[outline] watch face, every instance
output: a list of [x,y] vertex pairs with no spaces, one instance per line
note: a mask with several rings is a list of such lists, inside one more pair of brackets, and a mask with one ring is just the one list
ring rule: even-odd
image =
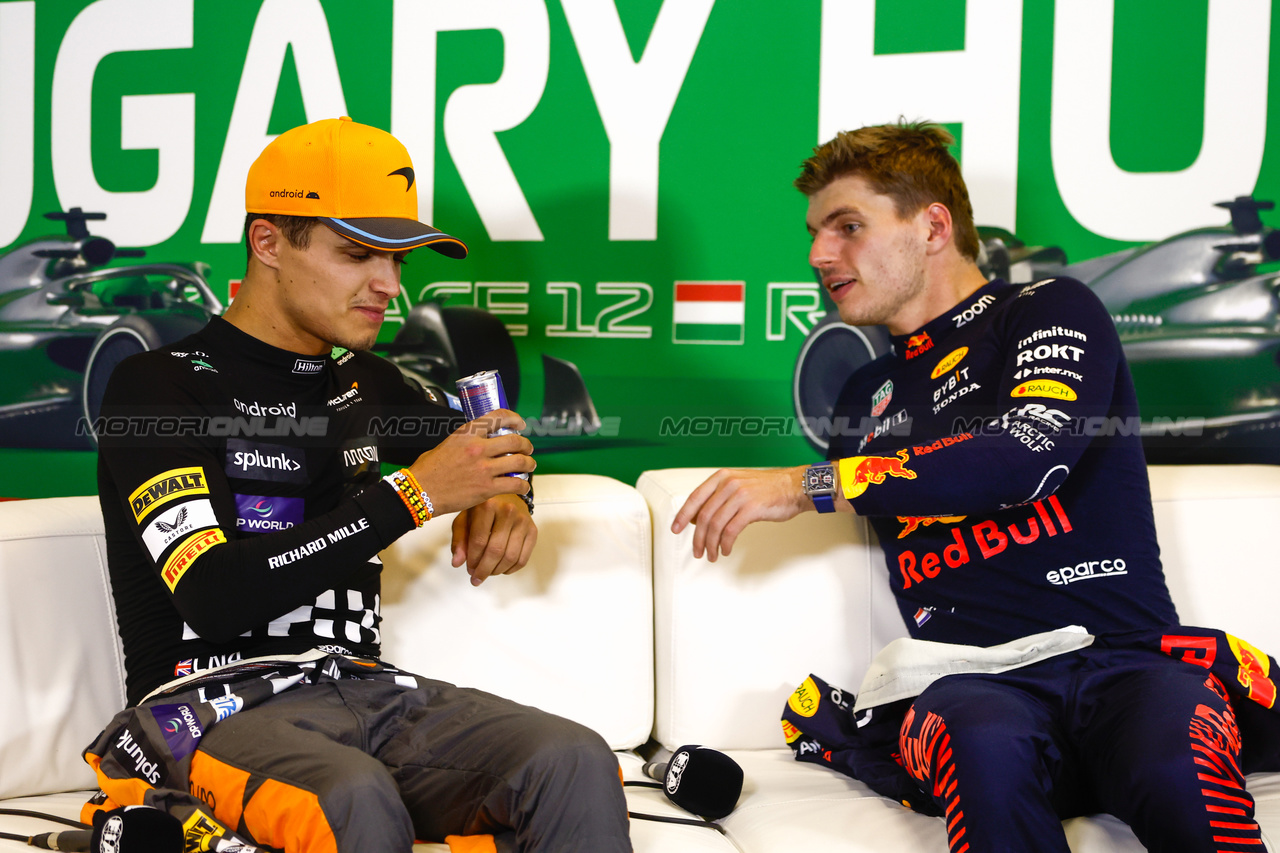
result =
[[835,484],[834,467],[829,465],[815,466],[807,468],[805,474],[805,491],[811,494],[815,493],[834,492]]

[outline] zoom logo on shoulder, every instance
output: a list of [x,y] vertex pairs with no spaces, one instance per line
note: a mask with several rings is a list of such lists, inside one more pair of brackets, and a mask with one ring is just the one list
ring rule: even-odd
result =
[[303,483],[307,481],[307,474],[305,454],[302,449],[280,445],[252,442],[241,439],[227,439],[225,472],[230,477],[275,482]]

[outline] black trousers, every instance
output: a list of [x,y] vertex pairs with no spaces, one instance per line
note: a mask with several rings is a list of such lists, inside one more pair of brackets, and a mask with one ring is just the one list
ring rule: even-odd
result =
[[205,801],[226,824],[266,846],[295,852],[400,853],[410,850],[414,839],[440,842],[448,835],[494,834],[498,850],[531,853],[612,853],[632,850],[616,757],[598,734],[571,721],[479,691],[423,679],[424,687],[409,687],[381,681],[345,680],[298,686],[210,727],[191,762],[191,793]]

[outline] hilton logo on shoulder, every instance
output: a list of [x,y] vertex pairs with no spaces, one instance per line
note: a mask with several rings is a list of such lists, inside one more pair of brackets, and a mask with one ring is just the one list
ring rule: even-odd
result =
[[323,371],[324,360],[319,360],[297,359],[292,372],[296,374],[314,374]]

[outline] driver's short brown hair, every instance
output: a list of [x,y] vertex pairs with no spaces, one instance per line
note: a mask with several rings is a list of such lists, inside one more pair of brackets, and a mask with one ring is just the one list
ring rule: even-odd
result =
[[814,149],[814,154],[803,162],[801,174],[793,183],[805,196],[812,196],[839,178],[851,175],[861,176],[875,192],[893,199],[897,215],[904,220],[933,202],[945,205],[952,215],[955,245],[963,256],[975,261],[979,251],[979,243],[968,193],[958,163],[948,148],[956,140],[945,128],[935,123],[902,121],[897,124],[870,126],[838,133],[834,138]]
[[261,219],[270,222],[278,228],[291,246],[302,251],[309,247],[312,229],[319,223],[318,218],[276,214],[247,213],[244,223],[244,239],[246,250],[246,263],[253,257],[249,242],[249,229],[254,220]]

